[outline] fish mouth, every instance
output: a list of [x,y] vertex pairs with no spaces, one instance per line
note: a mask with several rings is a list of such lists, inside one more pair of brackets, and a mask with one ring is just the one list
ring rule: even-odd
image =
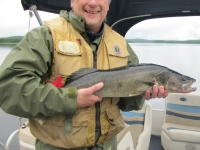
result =
[[183,84],[182,86],[182,90],[183,92],[181,93],[188,93],[196,91],[198,89],[195,87],[191,87],[191,85],[195,82],[197,81],[194,79],[192,80],[190,80],[187,84]]

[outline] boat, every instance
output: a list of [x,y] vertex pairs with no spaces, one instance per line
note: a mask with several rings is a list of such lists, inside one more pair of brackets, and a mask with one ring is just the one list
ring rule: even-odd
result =
[[[151,103],[146,102],[140,111],[122,112],[123,117],[127,127],[117,135],[118,150],[195,150],[200,150],[200,92],[194,92],[188,94],[176,93],[170,94],[165,100],[165,110],[153,109]],[[125,36],[129,29],[138,23],[150,19],[171,17],[194,16],[200,16],[200,5],[199,0],[191,0],[193,1],[185,0],[112,0],[111,2],[109,11],[107,17],[107,24],[116,31],[123,36]],[[24,10],[32,10],[37,18],[40,25],[43,25],[43,22],[37,10],[54,13],[58,13],[63,10],[71,11],[70,0],[47,0],[20,0]],[[6,145],[0,142],[0,146],[5,150],[9,150],[12,140],[15,136],[19,137],[20,150],[33,150],[35,139],[30,132],[26,122],[20,129],[13,132],[8,139]]]

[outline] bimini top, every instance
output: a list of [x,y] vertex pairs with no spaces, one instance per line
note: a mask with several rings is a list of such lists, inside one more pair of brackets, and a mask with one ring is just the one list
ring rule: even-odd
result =
[[[112,27],[112,28],[123,36],[125,36],[126,32],[134,25],[139,22],[147,19],[158,18],[166,17],[185,16],[200,16],[200,4],[199,0],[112,0],[111,2],[109,11],[107,17],[107,24]],[[39,10],[40,10],[48,12],[59,13],[61,9],[62,10],[65,10],[70,11],[71,9],[70,4],[70,0],[21,0],[22,5],[24,9],[24,10],[28,10],[31,5],[36,5],[38,11]]]

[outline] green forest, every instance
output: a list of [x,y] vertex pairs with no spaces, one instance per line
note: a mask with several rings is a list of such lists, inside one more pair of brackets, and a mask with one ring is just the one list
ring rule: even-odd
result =
[[175,43],[180,44],[200,44],[200,40],[187,40],[183,41],[173,40],[153,40],[139,39],[127,39],[125,40],[129,43],[172,43],[177,44]]
[[[129,43],[174,43],[181,44],[179,43],[186,44],[200,44],[200,40],[187,40],[183,41],[173,40],[155,40],[139,39],[127,39],[125,40]],[[4,44],[17,43],[22,40],[23,36],[13,36],[9,37],[4,37],[0,38],[0,44]]]
[[15,44],[21,41],[23,37],[24,36],[12,36],[10,37],[4,37],[0,38],[0,43],[5,44],[10,44],[11,43]]

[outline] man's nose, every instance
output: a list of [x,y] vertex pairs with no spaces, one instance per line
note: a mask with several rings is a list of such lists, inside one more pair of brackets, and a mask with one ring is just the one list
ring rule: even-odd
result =
[[92,6],[96,6],[98,1],[99,0],[87,0],[89,1],[88,4]]

